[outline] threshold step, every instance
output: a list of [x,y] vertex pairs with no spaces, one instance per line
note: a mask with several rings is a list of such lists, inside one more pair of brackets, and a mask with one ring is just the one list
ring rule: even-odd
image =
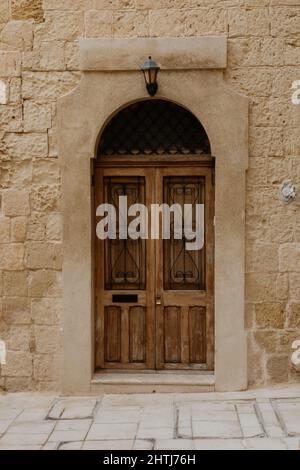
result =
[[91,382],[91,392],[119,393],[138,393],[161,392],[172,392],[176,393],[185,392],[190,392],[213,391],[215,384],[215,376],[212,374],[198,373],[156,373],[106,373],[104,372],[95,374]]

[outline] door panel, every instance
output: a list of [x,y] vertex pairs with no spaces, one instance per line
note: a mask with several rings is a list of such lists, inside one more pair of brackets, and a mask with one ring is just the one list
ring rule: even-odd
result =
[[[204,245],[202,249],[193,251],[186,250],[186,239],[184,235],[178,240],[175,236],[175,230],[171,231],[171,238],[166,240],[160,239],[156,241],[156,260],[157,266],[156,289],[156,326],[157,330],[156,353],[156,365],[158,369],[213,369],[213,339],[207,339],[213,337],[213,217],[212,174],[210,168],[175,168],[156,169],[156,197],[158,201],[162,201],[168,205],[177,204],[183,209],[183,204],[204,204],[204,218],[205,222]],[[195,211],[191,214],[192,228],[195,229]],[[174,226],[175,215],[171,215],[171,226]]]
[[119,196],[128,196],[128,206],[137,203],[144,203],[147,207],[152,204],[154,199],[153,170],[140,168],[122,169],[97,168],[95,182],[95,209],[102,203],[110,203],[116,207],[117,239],[101,241],[96,236],[95,245],[95,363],[95,368],[124,369],[146,369],[155,367],[155,350],[154,346],[155,332],[154,301],[155,297],[154,284],[153,270],[154,246],[151,240],[143,240],[119,239],[120,230],[124,229],[125,222],[119,219]]
[[[214,238],[213,224],[214,204],[211,168],[197,166],[153,167],[95,168],[95,208],[102,203],[112,203],[117,209],[117,239],[102,241],[96,238],[95,245],[95,368],[118,369],[193,369],[212,370],[214,365],[214,337],[213,292]],[[119,195],[127,195],[129,204],[142,203],[148,207],[148,233],[151,234],[151,204],[177,204],[176,210],[186,204],[204,204],[205,229],[204,238],[204,246],[201,250],[189,251],[185,249],[186,239],[177,239],[174,229],[174,214],[170,215],[171,239],[143,240],[119,239],[119,234],[126,222],[118,219],[118,199]],[[194,213],[192,215],[192,228],[195,229]]]

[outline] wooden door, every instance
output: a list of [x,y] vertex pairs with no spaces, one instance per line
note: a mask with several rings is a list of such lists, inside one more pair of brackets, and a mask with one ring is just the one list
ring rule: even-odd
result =
[[[121,369],[155,369],[155,304],[155,290],[153,270],[153,263],[155,259],[154,244],[151,239],[144,240],[118,239],[123,222],[117,218],[117,240],[99,240],[96,236],[95,247],[95,363],[96,368]],[[115,205],[118,214],[119,204],[119,196],[126,195],[128,199],[128,207],[133,204],[140,203],[150,207],[154,200],[154,170],[150,168],[117,168],[97,168],[95,180],[95,208],[104,203],[109,203]]]
[[[170,168],[156,169],[156,199],[170,205],[176,204],[183,208],[185,204],[204,204],[204,245],[202,249],[193,251],[186,249],[187,240],[183,233],[181,239],[176,239],[174,230],[169,239],[158,239],[156,245],[156,368],[161,369],[199,369],[212,370],[214,365],[214,337],[213,292],[214,243],[213,228],[213,213],[212,168],[192,168]],[[194,210],[191,216],[193,225],[195,229],[195,215]]]
[[[102,203],[112,203],[118,210],[118,195],[127,195],[129,205],[136,203],[144,204],[149,208],[148,231],[151,235],[151,204],[198,204],[204,204],[205,224],[205,241],[203,249],[195,251],[185,251],[185,239],[176,241],[171,229],[171,238],[167,240],[160,239],[130,240],[95,240],[95,368],[118,369],[195,369],[212,370],[214,365],[213,300],[213,267],[214,263],[213,218],[214,206],[213,202],[212,169],[208,166],[184,166],[169,167],[153,162],[147,167],[135,167],[132,163],[126,167],[103,167],[95,169],[95,207]],[[118,237],[122,222],[117,219]],[[174,217],[171,212],[171,225]]]

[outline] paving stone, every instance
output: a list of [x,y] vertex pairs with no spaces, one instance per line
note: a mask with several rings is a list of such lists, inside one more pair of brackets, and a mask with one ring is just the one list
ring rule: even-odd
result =
[[87,432],[87,430],[54,430],[50,436],[49,438],[49,442],[63,442],[80,441],[84,440],[86,436]]
[[7,434],[7,433],[1,437],[0,442],[0,446],[5,445],[18,446],[43,445],[47,441],[49,434],[13,434]]
[[286,450],[287,446],[282,440],[278,439],[260,438],[256,438],[258,439],[247,439],[244,441],[247,450]]
[[136,441],[135,439],[132,449],[135,450],[152,450],[154,447],[154,441],[143,439],[137,439]]
[[193,431],[193,437],[196,438],[243,438],[242,434],[241,429],[238,422],[226,421],[193,421],[192,427]]
[[33,434],[50,434],[53,430],[55,426],[56,423],[52,421],[43,421],[37,422],[16,422],[10,426],[6,433],[7,434],[20,434],[24,433],[28,435]]
[[140,407],[112,407],[114,408],[106,409],[100,408],[100,409],[95,416],[94,423],[136,423],[140,418]]
[[85,431],[87,432],[90,427],[92,423],[92,419],[84,419],[80,420],[76,419],[77,420],[59,420],[55,428],[55,431],[70,431],[68,430],[77,431]]
[[3,434],[11,424],[14,421],[12,420],[0,420],[0,434]]
[[175,432],[173,427],[164,427],[150,428],[146,427],[148,428],[139,428],[137,434],[137,438],[140,439],[171,439],[175,436],[174,435]]
[[42,448],[42,450],[57,450],[60,444],[59,442],[47,442]]
[[194,442],[194,450],[245,450],[244,443],[243,445],[243,440],[239,439],[195,439]]
[[85,440],[103,440],[105,439],[110,440],[121,439],[132,440],[136,437],[137,429],[137,425],[133,423],[118,423],[113,424],[94,424],[92,425],[88,434]]
[[25,451],[34,450],[41,450],[41,446],[31,445],[4,445],[0,444],[0,450],[27,450]]
[[0,407],[0,420],[7,420],[11,419],[11,420],[15,419],[18,415],[22,413],[23,409],[7,408]]
[[48,408],[29,408],[24,410],[16,417],[16,421],[40,421],[46,418],[48,412]]
[[158,439],[155,443],[154,450],[194,450],[194,441],[191,439]]
[[75,442],[70,442],[61,444],[58,448],[58,450],[81,450],[81,449],[83,442],[81,441],[73,441]]
[[290,438],[292,437],[283,439],[283,441],[287,446],[288,450],[300,450],[300,442],[299,438]]
[[92,441],[86,441],[83,443],[82,450],[131,450],[133,445],[133,440],[94,440]]
[[47,418],[54,419],[79,419],[90,418],[93,416],[93,412],[97,403],[95,399],[89,399],[84,398],[80,399],[70,399],[60,400],[54,404],[49,413]]

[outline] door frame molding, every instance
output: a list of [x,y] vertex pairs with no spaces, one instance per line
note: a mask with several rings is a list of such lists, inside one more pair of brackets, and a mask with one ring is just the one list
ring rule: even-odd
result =
[[99,137],[106,124],[116,112],[131,103],[149,98],[145,90],[144,81],[139,68],[141,56],[146,57],[150,54],[163,65],[159,77],[159,90],[155,98],[170,100],[186,108],[198,118],[208,134],[216,164],[215,203],[215,384],[216,390],[242,390],[247,388],[247,347],[244,323],[245,292],[245,174],[248,163],[248,99],[230,89],[224,79],[223,70],[226,66],[227,38],[223,37],[202,37],[196,38],[116,39],[81,39],[80,44],[82,78],[76,89],[58,100],[57,124],[60,162],[62,173],[62,188],[64,223],[64,234],[62,346],[61,389],[63,393],[90,393],[93,374],[93,349],[94,345],[93,328],[93,252],[91,231],[93,227],[91,182],[92,160],[95,156]]

